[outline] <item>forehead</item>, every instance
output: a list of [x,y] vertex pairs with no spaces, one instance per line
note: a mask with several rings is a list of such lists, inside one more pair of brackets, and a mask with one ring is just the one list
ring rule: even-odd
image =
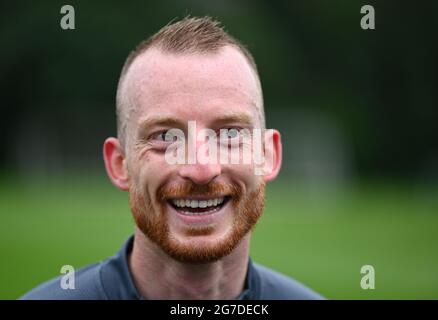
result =
[[261,104],[261,93],[256,75],[244,56],[236,49],[232,47],[225,47],[216,53],[200,54],[175,54],[165,53],[153,48],[136,58],[126,74],[122,89],[122,95],[130,101],[126,105],[129,122],[136,119],[137,123],[143,118],[161,114],[172,114],[176,117],[189,120],[202,120],[225,112],[236,111],[245,112],[258,117]]

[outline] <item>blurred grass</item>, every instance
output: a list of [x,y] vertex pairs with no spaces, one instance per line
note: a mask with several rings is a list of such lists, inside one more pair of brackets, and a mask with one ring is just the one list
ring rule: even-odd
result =
[[[438,294],[438,195],[437,190],[426,186],[413,188],[399,183],[369,183],[360,187],[320,189],[316,191],[281,181],[268,186],[267,206],[263,217],[256,229],[252,242],[251,255],[254,260],[287,274],[303,282],[330,299],[438,299]],[[72,174],[55,177],[34,179],[29,182],[10,178],[3,178],[0,183],[0,299],[15,299],[39,283],[58,275],[62,265],[69,264],[77,268],[103,259],[114,254],[132,232],[133,223],[128,206],[127,194],[116,190],[105,177],[86,174]],[[376,290],[361,290],[360,285],[360,267],[366,264],[374,265],[376,273]]]

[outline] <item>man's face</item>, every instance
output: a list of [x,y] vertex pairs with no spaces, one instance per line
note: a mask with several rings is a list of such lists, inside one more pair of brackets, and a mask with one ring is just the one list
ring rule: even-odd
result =
[[[166,132],[171,129],[180,129],[188,137],[188,121],[196,121],[196,133],[207,128],[217,132],[222,129],[253,129],[262,127],[260,118],[261,96],[255,75],[241,53],[234,48],[226,47],[215,54],[176,55],[163,53],[156,49],[148,50],[134,61],[125,79],[123,93],[129,102],[126,107],[127,126],[125,151],[128,172],[131,209],[139,229],[169,255],[180,261],[195,263],[214,261],[230,253],[255,224],[262,213],[264,201],[264,183],[262,177],[254,174],[254,163],[223,164],[219,163],[169,164],[164,154],[173,141],[166,141]],[[196,151],[200,151],[206,140],[194,138]]]

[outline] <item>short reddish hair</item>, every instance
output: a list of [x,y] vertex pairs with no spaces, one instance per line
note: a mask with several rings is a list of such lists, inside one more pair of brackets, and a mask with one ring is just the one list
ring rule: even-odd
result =
[[[203,17],[192,17],[188,16],[176,22],[171,22],[162,28],[156,33],[142,42],[128,55],[121,72],[118,85],[116,102],[117,112],[117,122],[118,138],[123,144],[125,137],[125,129],[126,125],[123,114],[123,105],[120,91],[122,82],[134,60],[148,49],[152,47],[157,48],[164,52],[177,54],[182,53],[214,53],[226,46],[232,46],[239,50],[245,57],[259,79],[257,67],[254,59],[252,55],[243,44],[227,33],[223,28],[220,22],[207,16]],[[261,118],[264,123],[264,113],[262,104],[261,109]]]

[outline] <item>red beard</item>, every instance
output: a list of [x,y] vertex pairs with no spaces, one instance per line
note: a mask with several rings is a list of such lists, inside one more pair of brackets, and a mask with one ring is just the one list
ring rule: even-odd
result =
[[[130,188],[130,204],[132,213],[137,226],[149,239],[155,243],[167,254],[176,260],[186,263],[206,263],[216,261],[231,253],[245,235],[255,226],[263,211],[265,195],[265,186],[262,181],[255,191],[248,193],[245,197],[240,186],[232,184],[212,183],[205,185],[197,185],[189,182],[181,186],[170,188],[162,187],[157,193],[157,198],[161,205],[159,212],[153,212],[152,200],[147,192],[140,193],[136,187]],[[166,199],[173,198],[187,198],[191,196],[200,195],[214,197],[221,194],[231,195],[231,204],[234,208],[234,217],[231,232],[223,239],[212,245],[185,245],[175,240],[170,233],[166,215]],[[185,235],[189,236],[207,235],[214,232],[214,227],[188,228]]]

